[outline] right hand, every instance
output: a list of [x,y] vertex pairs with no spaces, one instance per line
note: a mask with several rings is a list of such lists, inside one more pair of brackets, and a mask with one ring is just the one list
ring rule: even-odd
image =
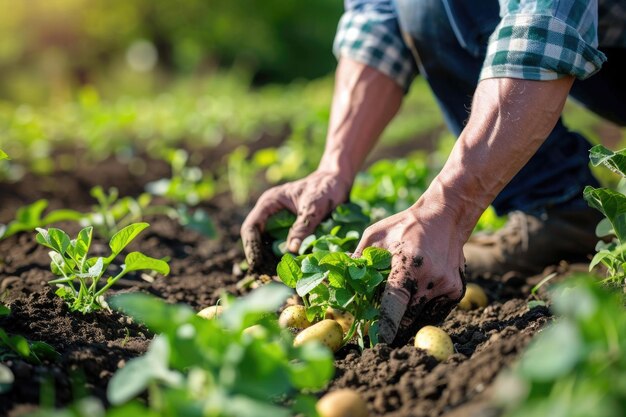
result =
[[255,270],[262,261],[262,247],[261,234],[264,230],[267,218],[283,209],[287,209],[297,215],[297,219],[290,230],[287,239],[287,247],[290,252],[297,252],[303,239],[312,233],[325,217],[336,207],[347,199],[351,185],[351,181],[347,181],[335,172],[318,170],[300,180],[274,187],[263,193],[243,223],[240,232],[243,243],[245,255],[251,270]]

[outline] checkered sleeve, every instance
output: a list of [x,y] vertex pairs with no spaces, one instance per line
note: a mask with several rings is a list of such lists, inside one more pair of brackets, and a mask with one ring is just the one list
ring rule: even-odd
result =
[[377,69],[391,78],[406,92],[417,73],[417,69],[410,51],[402,39],[396,16],[391,13],[370,8],[364,9],[347,10],[343,15],[339,23],[333,46],[333,52],[337,58],[346,57]]
[[584,79],[592,75],[600,69],[606,58],[597,48],[597,1],[565,0],[558,2],[522,0],[501,1],[503,18],[490,38],[486,56],[481,74],[480,79],[503,77],[532,80],[553,80],[569,75]]

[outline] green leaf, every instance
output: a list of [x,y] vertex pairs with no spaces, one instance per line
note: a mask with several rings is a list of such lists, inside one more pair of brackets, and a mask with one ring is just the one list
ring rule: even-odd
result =
[[29,205],[22,207],[17,210],[16,217],[16,221],[32,229],[38,226],[41,226],[41,215],[48,205],[48,200],[40,199]]
[[283,304],[286,299],[292,295],[292,290],[278,283],[271,283],[254,290],[249,294],[236,300],[222,315],[221,319],[228,328],[235,329],[241,329],[250,325],[255,324],[254,322],[268,313],[274,312]]
[[612,171],[626,177],[626,149],[614,152],[601,145],[596,145],[590,149],[590,161],[595,166],[602,164],[604,165]]
[[303,297],[316,287],[321,284],[328,274],[328,272],[324,273],[320,272],[307,277],[304,277],[299,280],[296,285],[296,291],[300,297]]
[[39,358],[49,359],[54,361],[59,360],[61,356],[59,352],[50,345],[44,342],[40,341],[35,341],[30,343],[30,347],[33,354],[34,354]]
[[310,235],[303,239],[299,248],[298,253],[301,255],[307,252],[317,241],[317,237],[313,234],[314,235]]
[[595,232],[597,237],[601,237],[600,238],[612,235],[616,235],[611,224],[610,220],[608,218],[604,218],[597,224]]
[[47,247],[52,249],[62,255],[65,254],[66,251],[71,242],[69,236],[63,231],[59,229],[54,228],[50,228],[47,230],[40,228],[35,229],[39,232],[36,237],[37,242]]
[[5,152],[0,149],[0,160],[9,159],[8,155]]
[[391,262],[391,256],[390,252],[384,249],[373,247],[369,247],[364,249],[362,257],[367,260],[369,266],[377,269],[382,270],[390,268]]
[[324,269],[319,266],[319,262],[314,256],[308,256],[303,259],[300,267],[303,274],[313,274],[317,273],[324,272]]
[[[10,335],[5,332],[1,327],[0,329],[0,346],[3,344],[11,350],[23,358],[28,360],[30,359],[34,359],[28,342],[25,338],[19,335]],[[38,360],[35,362],[39,362]]]
[[305,389],[312,390],[323,389],[333,376],[334,372],[334,358],[329,349],[318,343],[307,343],[296,349],[296,361],[291,362],[290,367],[291,381],[294,386],[301,390]]
[[365,276],[367,271],[365,267],[349,266],[348,269],[349,274],[352,279],[360,280],[361,279]]
[[584,188],[583,196],[590,206],[599,210],[608,218],[612,225],[616,235],[621,243],[626,243],[626,197],[620,193],[609,189],[601,188],[595,188],[588,186]]
[[125,271],[149,270],[153,270],[159,273],[164,275],[168,275],[170,271],[169,265],[165,261],[149,257],[139,252],[130,252],[125,258],[124,264]]
[[287,210],[282,210],[277,213],[269,217],[266,223],[265,228],[265,232],[267,233],[275,239],[286,239],[289,230],[295,221],[296,219],[296,215]]
[[43,218],[40,222],[41,225],[46,225],[62,221],[79,221],[85,217],[84,214],[74,210],[68,209],[61,209],[57,210],[53,210]]
[[217,231],[215,225],[207,212],[201,209],[197,209],[191,214],[189,214],[187,208],[178,209],[179,223],[187,228],[197,232],[208,238],[215,238],[217,235]]
[[121,252],[138,234],[149,226],[149,224],[144,222],[139,223],[135,223],[125,227],[116,233],[111,239],[109,245],[112,251],[112,255],[108,258],[111,260]]
[[345,267],[349,265],[354,263],[353,259],[345,253],[341,252],[333,252],[335,253],[330,253],[321,258],[319,262],[319,266],[328,265],[337,266],[341,268],[341,269],[345,271]]
[[8,307],[3,304],[0,303],[0,317],[8,316],[11,312],[11,311]]
[[192,317],[195,317],[195,313],[189,306],[181,304],[171,305],[162,300],[150,295],[139,293],[126,293],[124,294],[114,295],[107,300],[109,305],[113,308],[126,314],[143,323],[152,331],[156,333],[165,333],[173,337],[180,326],[190,321]]
[[351,293],[348,289],[344,288],[337,288],[335,291],[335,299],[339,307],[344,308],[348,307],[356,297],[356,294]]
[[284,254],[277,266],[277,273],[282,282],[286,285],[291,288],[295,288],[297,282],[302,276],[301,270],[294,258],[292,254]]
[[346,203],[340,205],[333,211],[331,216],[336,222],[343,223],[369,223],[369,217],[364,214],[360,206],[356,204],[352,203]]
[[584,346],[578,329],[575,324],[567,320],[562,320],[545,329],[532,344],[523,356],[520,365],[520,370],[523,375],[533,380],[542,381],[548,381],[565,375],[573,369],[581,358],[584,352]]
[[161,382],[171,386],[177,386],[183,382],[182,375],[174,371],[169,370],[168,366],[170,354],[170,348],[166,337],[162,336],[156,336],[145,355],[131,360],[112,377],[107,388],[107,399],[114,405],[118,405],[126,402],[142,393],[153,381]]

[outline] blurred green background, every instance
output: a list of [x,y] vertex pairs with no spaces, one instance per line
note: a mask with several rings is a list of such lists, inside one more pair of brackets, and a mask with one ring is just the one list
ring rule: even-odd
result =
[[2,12],[0,18],[0,98],[37,104],[68,99],[77,87],[88,84],[94,85],[106,95],[120,93],[138,93],[150,91],[177,76],[205,75],[220,69],[236,68],[249,74],[255,84],[292,81],[297,78],[311,79],[328,74],[333,69],[335,62],[330,46],[343,5],[340,0],[317,0],[313,2],[274,0],[232,0],[228,1],[206,0],[28,0],[22,1],[0,0]]
[[[102,160],[113,155],[129,155],[144,151],[157,158],[164,147],[195,148],[201,152],[213,147],[228,145],[233,150],[222,163],[230,167],[253,163],[267,170],[270,183],[301,177],[315,167],[323,149],[333,86],[332,74],[336,63],[331,51],[334,35],[344,4],[339,0],[296,1],[292,0],[178,0],[0,0],[0,101],[0,147],[10,155],[13,162],[0,164],[0,179],[18,180],[26,172],[47,173],[54,169],[55,150],[71,147],[81,149],[81,158]],[[435,166],[440,166],[453,143],[426,83],[420,79],[413,85],[400,113],[385,132],[373,159],[406,155],[410,151],[421,149],[430,152]],[[626,131],[604,122],[574,104],[568,104],[565,117],[568,126],[587,135],[593,142],[603,142],[613,149],[622,145]],[[255,169],[239,168],[239,177],[254,176]]]

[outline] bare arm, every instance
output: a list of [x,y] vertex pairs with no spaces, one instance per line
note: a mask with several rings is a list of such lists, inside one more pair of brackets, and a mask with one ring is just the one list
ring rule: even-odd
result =
[[284,208],[297,214],[297,219],[290,231],[288,238],[289,251],[296,252],[304,238],[313,232],[316,226],[338,205],[346,200],[355,177],[366,157],[375,144],[380,134],[395,114],[400,106],[403,95],[402,89],[390,78],[378,71],[363,64],[347,59],[341,59],[336,72],[336,80],[325,150],[317,170],[303,179],[272,188],[263,194],[242,225],[241,234],[247,259],[253,271],[262,255],[260,233],[264,228],[268,217]]
[[573,81],[571,78],[542,82],[500,78],[481,81],[476,91],[471,116],[443,169],[420,199],[410,208],[373,225],[367,229],[354,254],[358,255],[365,247],[373,245],[388,248],[394,254],[392,268],[381,306],[380,339],[391,343],[397,335],[402,342],[421,325],[443,319],[463,294],[462,272],[464,267],[463,247],[482,212],[536,151],[556,124]]

